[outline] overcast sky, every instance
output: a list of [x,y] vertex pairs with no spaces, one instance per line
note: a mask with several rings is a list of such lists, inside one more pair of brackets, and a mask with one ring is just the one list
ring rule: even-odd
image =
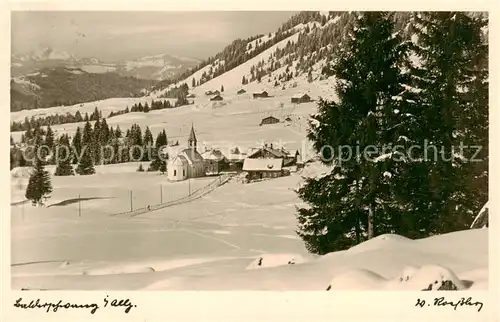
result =
[[148,12],[12,12],[12,50],[14,54],[25,54],[31,51],[46,47],[64,50],[81,57],[95,57],[104,61],[127,60],[149,55],[166,53],[203,59],[218,52],[233,40],[277,30],[293,13],[280,11],[252,12]]

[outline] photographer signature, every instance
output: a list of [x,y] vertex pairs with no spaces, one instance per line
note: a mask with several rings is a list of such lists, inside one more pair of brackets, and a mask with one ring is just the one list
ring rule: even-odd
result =
[[450,306],[454,308],[456,311],[458,307],[467,306],[472,307],[470,306],[477,307],[478,312],[480,312],[483,307],[483,303],[479,301],[473,301],[471,297],[465,298],[461,298],[460,300],[453,302],[455,301],[448,301],[443,297],[436,297],[432,303],[426,303],[426,301],[421,299],[417,299],[417,303],[415,305],[416,307],[435,306]]

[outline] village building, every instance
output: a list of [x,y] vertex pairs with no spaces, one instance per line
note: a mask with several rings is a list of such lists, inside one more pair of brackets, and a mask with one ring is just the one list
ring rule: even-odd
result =
[[169,160],[167,167],[167,172],[168,180],[173,181],[179,181],[198,177],[205,176],[205,164],[203,158],[197,150],[197,139],[194,130],[192,126],[188,141],[188,148],[182,150],[173,158]]
[[228,169],[229,167],[229,163],[228,159],[224,156],[220,150],[216,149],[211,149],[201,154],[201,155],[204,160],[205,164],[205,174],[217,174]]
[[253,93],[253,98],[268,98],[269,96],[268,92],[266,91],[259,91],[261,92],[257,92]]
[[297,104],[311,102],[311,98],[308,94],[302,93],[298,94],[296,94],[292,96],[291,101],[293,103],[299,103]]
[[220,95],[218,94],[210,98],[210,101],[222,101],[223,99],[224,98]]
[[191,93],[187,95],[186,98],[194,98],[197,96],[193,93]]
[[275,178],[280,177],[285,175],[286,173],[283,168],[283,159],[255,159],[247,158],[244,162],[243,167],[243,171],[247,172],[247,177],[246,177],[248,181],[264,179],[265,178]]
[[300,154],[298,150],[293,151],[293,153],[288,152],[284,148],[278,149],[274,148],[272,144],[265,144],[264,146],[256,150],[248,156],[248,158],[255,159],[283,159],[283,166],[287,167],[288,166],[295,165],[300,158]]
[[271,116],[269,116],[262,119],[260,124],[259,124],[260,126],[265,125],[279,123],[279,119],[275,117]]
[[246,93],[246,90],[245,89],[241,89],[237,91],[237,94],[240,95]]
[[229,170],[232,171],[237,171],[237,172],[242,170],[244,161],[246,159],[247,155],[246,153],[242,153],[238,147],[235,147],[235,148],[231,150],[229,154],[228,153],[227,158],[229,165]]

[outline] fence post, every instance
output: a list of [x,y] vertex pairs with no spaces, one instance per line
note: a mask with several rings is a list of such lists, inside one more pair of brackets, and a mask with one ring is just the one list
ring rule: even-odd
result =
[[132,190],[130,190],[130,211],[133,211],[133,207],[132,194]]

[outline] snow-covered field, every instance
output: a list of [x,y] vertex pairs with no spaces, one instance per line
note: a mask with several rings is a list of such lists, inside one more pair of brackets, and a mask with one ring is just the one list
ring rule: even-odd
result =
[[[312,175],[325,169],[317,164],[312,164],[301,172],[286,177],[250,184],[242,184],[233,180],[200,199],[134,217],[108,216],[113,212],[126,211],[129,206],[129,189],[134,191],[134,205],[159,202],[161,183],[164,197],[180,194],[187,189],[187,182],[169,183],[160,174],[135,172],[136,165],[103,166],[95,176],[54,177],[54,192],[47,208],[34,208],[27,204],[12,205],[12,288],[17,289],[112,289],[135,290],[260,290],[399,289],[418,290],[430,287],[439,288],[442,281],[451,280],[460,288],[485,289],[488,284],[488,228],[453,233],[414,241],[395,235],[383,235],[348,250],[318,257],[308,254],[302,242],[296,235],[295,205],[300,205],[300,201],[292,190],[301,182],[301,175]],[[21,200],[23,178],[12,178],[12,200]],[[105,198],[81,200],[81,217],[78,210],[78,202],[72,201],[79,193],[82,198],[101,197]],[[190,180],[192,186],[207,184],[205,179]]]

